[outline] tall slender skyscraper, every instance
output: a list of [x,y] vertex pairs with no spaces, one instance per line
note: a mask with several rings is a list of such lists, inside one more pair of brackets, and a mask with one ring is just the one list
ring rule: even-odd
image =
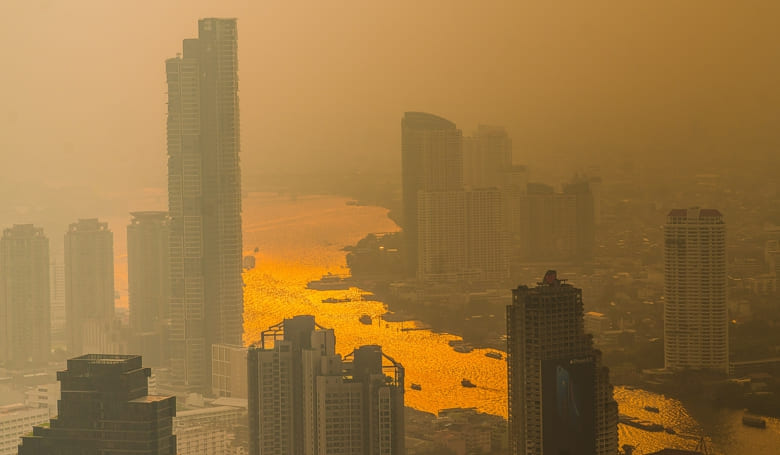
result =
[[171,367],[176,385],[209,392],[211,375],[211,345],[216,344],[242,345],[243,311],[241,194],[238,84],[237,38],[236,19],[207,18],[199,20],[198,39],[184,39],[182,55],[167,60],[168,110],[167,128],[170,235],[170,345]]
[[130,325],[133,337],[131,345],[132,351],[143,355],[149,365],[160,366],[165,356],[163,350],[167,342],[162,339],[168,315],[170,285],[169,276],[169,228],[167,212],[133,212],[131,223],[127,228],[128,279],[129,299]]
[[423,191],[442,191],[463,190],[462,134],[453,122],[431,114],[419,112],[406,112],[401,122],[402,138],[402,183],[403,225],[408,274],[418,274],[418,192]]
[[665,368],[672,370],[695,369],[728,372],[729,355],[728,348],[728,316],[726,298],[726,236],[723,216],[718,210],[693,208],[669,211],[664,229],[665,244],[664,249],[665,270],[664,279],[665,295],[664,318],[664,338]]
[[44,364],[48,361],[51,347],[50,340],[49,252],[49,240],[45,236],[42,229],[29,224],[24,224],[5,229],[0,244],[0,361],[21,365],[30,362],[37,364]]
[[600,352],[593,348],[592,337],[585,333],[582,294],[581,290],[558,280],[555,271],[548,271],[543,281],[533,288],[521,285],[513,291],[513,301],[507,308],[509,425],[510,453],[517,455],[614,455],[618,448],[618,413],[609,382],[608,369],[601,365]]
[[98,352],[110,352],[108,346],[115,317],[114,300],[113,234],[109,229],[107,223],[94,219],[82,219],[70,225],[65,235],[65,278],[66,300],[66,330],[68,342],[68,350],[71,354],[80,355],[87,351]]

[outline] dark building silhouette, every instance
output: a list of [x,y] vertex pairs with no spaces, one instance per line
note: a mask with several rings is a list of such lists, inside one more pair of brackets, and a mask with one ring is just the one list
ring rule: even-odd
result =
[[617,423],[618,419],[617,405],[614,401],[607,368],[602,366],[600,352],[594,349],[591,335],[585,333],[581,290],[558,280],[555,271],[549,271],[536,287],[520,286],[513,291],[513,301],[507,308],[507,344],[510,453],[534,455],[614,455],[618,449]]
[[404,370],[402,366],[384,354],[379,346],[362,346],[343,358],[335,353],[335,337],[332,329],[326,329],[316,325],[313,316],[296,316],[272,327],[262,333],[259,346],[249,347],[247,363],[248,373],[250,455],[272,453],[285,455],[326,453],[336,455],[399,455],[405,453],[404,436]]
[[170,364],[175,385],[206,392],[211,388],[211,349],[214,344],[242,345],[243,328],[242,248],[239,114],[237,64],[237,31],[235,19],[206,18],[198,22],[198,39],[184,39],[182,55],[166,60],[168,95],[167,137],[170,232]]
[[553,187],[539,183],[528,183],[526,194],[518,196],[519,210],[514,213],[510,224],[517,229],[516,234],[517,247],[520,259],[526,261],[583,261],[592,258],[595,240],[595,218],[594,199],[589,182],[583,181],[565,185],[562,193],[555,192]]
[[582,260],[592,259],[595,242],[595,198],[592,190],[592,186],[591,182],[584,180],[580,180],[564,185],[563,194],[574,195],[576,220],[576,248],[575,255],[577,259]]
[[417,226],[418,212],[418,191],[440,191],[463,190],[463,180],[462,134],[453,122],[431,114],[419,112],[406,112],[401,122],[402,140],[402,185],[403,225],[408,274],[414,276],[418,271],[418,230]]
[[16,365],[22,365],[29,362],[36,364],[44,364],[48,361],[51,348],[50,337],[49,251],[49,242],[42,229],[29,224],[24,224],[5,229],[0,240],[0,361]]
[[65,235],[65,275],[66,305],[66,326],[68,349],[71,354],[80,355],[86,352],[112,352],[115,313],[114,304],[115,298],[113,252],[113,233],[108,229],[108,224],[97,219],[82,219],[70,225]]
[[165,359],[164,348],[167,343],[165,327],[169,315],[168,304],[170,287],[169,274],[169,228],[167,212],[131,212],[132,219],[127,228],[127,250],[130,329],[132,334],[131,350],[141,354],[148,365],[161,366]]
[[149,368],[143,368],[141,356],[91,354],[69,359],[67,369],[56,374],[61,384],[61,398],[58,403],[58,416],[50,420],[49,426],[34,426],[32,435],[23,436],[18,455],[121,455],[131,454],[148,455],[176,455],[176,439],[172,432],[172,420],[176,413],[175,397],[148,395],[147,382],[151,372]]

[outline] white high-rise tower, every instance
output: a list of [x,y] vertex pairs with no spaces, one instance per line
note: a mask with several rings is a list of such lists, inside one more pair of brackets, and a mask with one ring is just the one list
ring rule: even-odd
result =
[[726,296],[726,272],[725,225],[722,214],[718,210],[694,208],[676,209],[669,212],[664,230],[665,242],[664,252],[665,264],[665,302],[664,315],[665,367],[672,370],[696,369],[728,371],[729,354],[728,349],[728,318]]

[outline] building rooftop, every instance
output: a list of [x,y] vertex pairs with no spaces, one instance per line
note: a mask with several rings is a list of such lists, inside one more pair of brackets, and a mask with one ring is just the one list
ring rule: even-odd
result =
[[96,371],[102,371],[104,375],[107,371],[116,372],[126,372],[143,368],[142,365],[142,357],[138,355],[102,354],[87,354],[73,358],[67,360],[67,374],[84,374],[91,375]]
[[170,396],[154,395],[149,395],[141,397],[127,401],[133,403],[152,403],[164,401],[173,397]]
[[696,207],[689,209],[671,209],[668,215],[670,217],[688,217],[689,214],[695,213],[695,210],[698,210],[698,218],[723,217],[722,213],[716,209],[700,209]]
[[206,407],[197,409],[182,411],[177,412],[177,417],[181,419],[181,418],[214,414],[217,414],[225,412],[240,412],[240,409],[234,406],[216,406],[212,407]]
[[442,117],[427,113],[421,112],[405,112],[403,120],[405,125],[412,128],[421,129],[453,129],[457,126],[452,122]]

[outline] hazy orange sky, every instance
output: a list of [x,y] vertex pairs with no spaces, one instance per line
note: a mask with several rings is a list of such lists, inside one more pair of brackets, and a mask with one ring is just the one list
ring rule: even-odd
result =
[[209,1],[3,0],[0,13],[3,64],[0,73],[0,179],[19,191],[45,185],[71,185],[122,190],[166,185],[164,60],[180,51],[182,38],[197,36],[197,18],[212,16],[238,17],[243,166],[245,177],[265,170],[308,169],[390,167],[399,166],[400,118],[405,110],[426,110],[450,118],[468,133],[480,122],[506,125],[514,140],[516,161],[565,160],[569,166],[586,166],[603,154],[659,152],[738,153],[776,149],[780,119],[780,1],[527,1],[395,0],[390,2],[344,1]]

